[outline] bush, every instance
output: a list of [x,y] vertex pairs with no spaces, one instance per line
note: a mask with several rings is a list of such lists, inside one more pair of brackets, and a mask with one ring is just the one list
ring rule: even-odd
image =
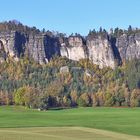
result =
[[49,109],[49,108],[54,106],[54,104],[55,100],[54,102],[55,99],[49,95],[50,96],[43,96],[40,100],[39,107],[41,110],[45,110]]
[[85,93],[81,95],[78,100],[78,106],[83,107],[91,106],[91,100],[88,94],[86,93]]

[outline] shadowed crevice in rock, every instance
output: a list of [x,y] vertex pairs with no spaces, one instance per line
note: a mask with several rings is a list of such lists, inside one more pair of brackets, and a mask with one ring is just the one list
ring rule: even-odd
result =
[[120,54],[118,49],[116,45],[116,38],[114,37],[110,37],[110,39],[109,39],[111,43],[112,51],[113,49],[114,57],[115,59],[117,64],[120,65],[122,64],[122,62]]
[[4,45],[2,41],[0,39],[0,62],[7,59],[5,58],[7,57],[6,54],[4,47]]
[[47,34],[44,38],[44,46],[45,54],[47,59],[50,60],[52,57],[58,55],[56,56],[60,56],[60,48],[61,46],[58,38],[48,36]]
[[15,35],[15,44],[14,42],[16,56],[19,57],[23,56],[21,57],[23,57],[25,53],[25,44],[27,40],[26,41],[25,35],[18,32],[16,32]]

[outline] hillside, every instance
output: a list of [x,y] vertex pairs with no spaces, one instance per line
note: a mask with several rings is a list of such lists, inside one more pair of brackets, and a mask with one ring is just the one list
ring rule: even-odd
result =
[[0,77],[0,104],[3,105],[14,105],[13,104],[26,106],[30,108],[34,108],[47,109],[53,107],[66,107],[89,106],[129,106],[133,107],[140,106],[140,46],[139,42],[140,38],[140,33],[139,29],[134,29],[130,26],[127,31],[123,30],[117,28],[110,33],[107,32],[102,28],[98,31],[93,30],[85,37],[78,34],[72,35],[68,37],[64,34],[51,32],[44,29],[40,31],[34,27],[25,26],[19,22],[12,21],[8,22],[0,23]]

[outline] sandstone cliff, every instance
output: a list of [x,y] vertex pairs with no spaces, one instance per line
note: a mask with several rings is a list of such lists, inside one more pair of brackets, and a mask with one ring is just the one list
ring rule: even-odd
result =
[[113,37],[113,36],[107,34],[106,36],[102,37],[99,35],[95,37],[89,38],[91,37],[87,37],[83,38],[82,36],[73,36],[61,38],[55,36],[51,36],[47,34],[43,33],[31,34],[27,34],[23,32],[15,31],[11,31],[9,32],[0,32],[0,62],[6,61],[7,57],[11,57],[16,60],[17,60],[21,57],[27,56],[35,61],[40,64],[47,63],[54,55],[58,55],[64,57],[66,57],[72,60],[79,61],[80,59],[89,58],[93,63],[99,65],[101,69],[102,68],[107,66],[113,68],[117,65],[118,65],[127,60],[132,60],[130,59],[136,58],[140,59],[140,33],[138,33],[131,35],[123,34],[117,37]]
[[85,47],[82,37],[72,36],[68,38],[68,43],[64,42],[61,44],[60,52],[61,50],[61,56],[64,56],[72,60],[78,61],[78,60],[86,58],[86,54],[85,49],[86,45]]
[[140,59],[140,33],[138,33],[133,35],[127,36],[129,35],[124,34],[118,38],[116,40],[116,46],[118,49],[120,56],[122,60],[123,61],[130,60],[134,58]]
[[102,39],[99,35],[98,38],[88,39],[87,42],[87,46],[89,54],[89,59],[93,61],[93,63],[99,65],[101,69],[102,68],[105,66],[108,66],[114,68],[115,66],[115,59],[112,46],[111,47],[111,43],[108,38],[109,37],[103,38]]

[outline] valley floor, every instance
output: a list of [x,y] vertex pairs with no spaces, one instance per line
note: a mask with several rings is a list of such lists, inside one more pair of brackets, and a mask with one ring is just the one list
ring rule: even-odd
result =
[[140,123],[139,119],[140,113],[140,108],[77,108],[73,109],[55,110],[41,111],[26,109],[23,107],[8,106],[0,107],[0,140],[47,140],[45,139],[52,140],[140,140]]
[[51,140],[140,140],[140,137],[117,133],[104,130],[100,130],[91,128],[77,127],[42,127],[40,128],[25,128],[11,129],[3,128],[5,129],[0,129],[0,140],[48,140],[46,139]]

